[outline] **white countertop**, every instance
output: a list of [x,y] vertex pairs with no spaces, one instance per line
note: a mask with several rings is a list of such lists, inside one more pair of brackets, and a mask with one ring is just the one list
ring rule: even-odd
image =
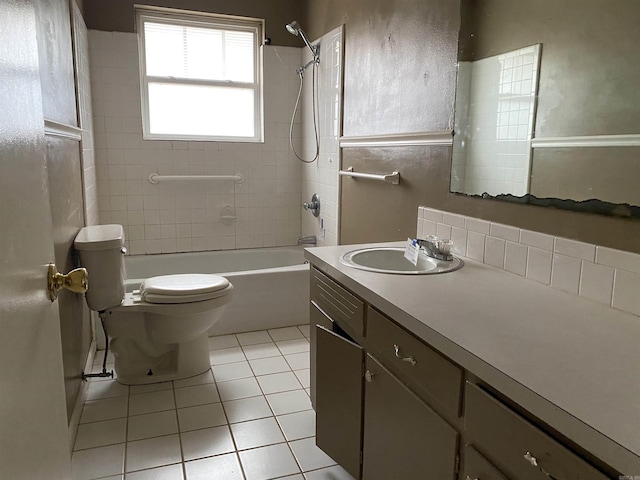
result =
[[[459,271],[435,275],[397,275],[368,272],[342,265],[339,261],[340,255],[366,245],[309,248],[304,251],[307,260],[467,370],[500,391],[557,431],[626,475],[640,475],[640,318],[465,258],[465,266]],[[383,245],[405,245],[397,242]]]

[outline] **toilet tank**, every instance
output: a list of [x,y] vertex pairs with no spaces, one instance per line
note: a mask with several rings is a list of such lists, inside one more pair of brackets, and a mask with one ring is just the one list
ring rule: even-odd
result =
[[74,241],[74,247],[78,251],[81,265],[88,270],[88,289],[86,293],[86,300],[90,309],[96,311],[104,310],[121,304],[125,295],[125,285],[126,275],[124,261],[124,233],[122,225],[99,225],[83,227],[77,235]]

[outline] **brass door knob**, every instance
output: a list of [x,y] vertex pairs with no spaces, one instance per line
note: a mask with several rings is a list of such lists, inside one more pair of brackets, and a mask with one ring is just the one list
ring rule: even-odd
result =
[[48,277],[47,288],[49,297],[52,302],[57,298],[59,290],[63,288],[76,293],[86,293],[88,286],[88,274],[86,268],[77,268],[65,275],[58,272],[55,264],[49,264],[48,271]]

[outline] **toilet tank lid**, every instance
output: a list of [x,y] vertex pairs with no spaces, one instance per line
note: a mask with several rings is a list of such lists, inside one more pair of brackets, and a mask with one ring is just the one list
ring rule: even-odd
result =
[[107,225],[98,225],[83,227],[76,236],[74,242],[74,246],[77,250],[92,251],[114,249],[120,249],[124,243],[124,231],[122,226],[117,224],[111,224]]

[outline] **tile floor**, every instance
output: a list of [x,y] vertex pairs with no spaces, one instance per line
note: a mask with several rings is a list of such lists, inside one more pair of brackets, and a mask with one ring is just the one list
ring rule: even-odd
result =
[[[142,386],[124,386],[111,379],[91,379],[88,391],[88,397],[83,409],[72,458],[73,480],[263,480],[276,479],[299,480],[353,480],[350,476],[331,459],[315,446],[315,415],[309,399],[309,328],[305,325],[210,338],[211,370],[195,378]],[[94,369],[101,372],[102,352],[97,353]]]

